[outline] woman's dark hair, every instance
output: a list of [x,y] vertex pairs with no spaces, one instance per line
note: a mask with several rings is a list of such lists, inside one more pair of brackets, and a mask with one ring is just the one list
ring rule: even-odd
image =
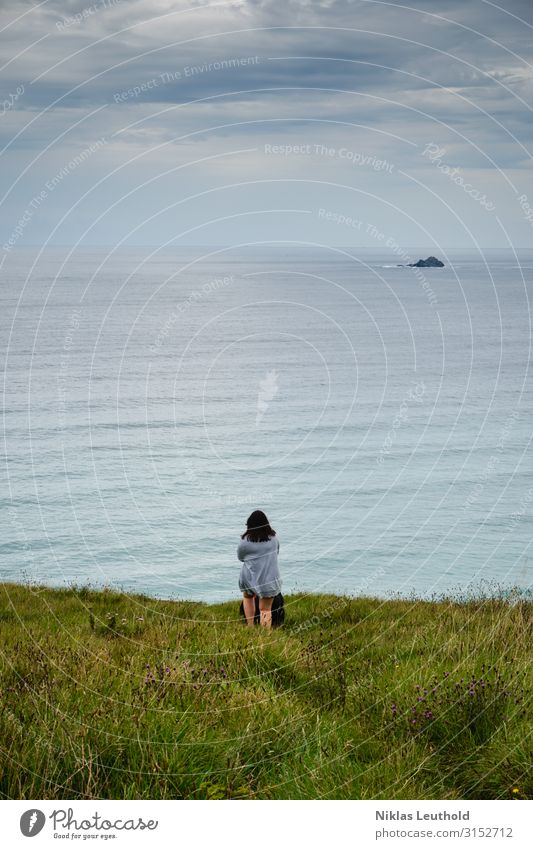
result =
[[252,542],[262,542],[267,541],[271,538],[276,535],[275,531],[270,525],[266,515],[262,510],[256,510],[251,513],[247,520],[247,529],[242,536],[242,539],[246,538]]

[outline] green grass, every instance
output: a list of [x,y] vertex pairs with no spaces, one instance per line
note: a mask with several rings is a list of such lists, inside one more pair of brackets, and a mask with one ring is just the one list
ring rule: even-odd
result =
[[85,588],[56,589],[2,583],[0,597],[0,795],[4,798],[255,798],[468,799],[533,798],[531,715],[531,661],[533,601],[500,599],[422,601],[294,595],[286,598],[287,624],[277,631],[245,628],[237,619],[237,602],[217,605],[159,600]]

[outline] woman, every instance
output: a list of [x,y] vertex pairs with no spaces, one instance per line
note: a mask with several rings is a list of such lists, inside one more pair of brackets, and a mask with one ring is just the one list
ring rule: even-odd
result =
[[255,596],[259,598],[260,617],[261,625],[270,629],[272,622],[271,610],[274,597],[280,592],[281,584],[278,562],[279,541],[264,512],[256,510],[247,518],[247,528],[242,536],[237,551],[237,555],[242,564],[238,585],[243,593],[243,604],[247,625],[254,625],[255,607]]

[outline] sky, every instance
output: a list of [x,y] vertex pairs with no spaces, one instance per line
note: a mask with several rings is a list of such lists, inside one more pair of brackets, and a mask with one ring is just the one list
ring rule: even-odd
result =
[[533,4],[531,0],[382,2],[378,0],[248,0],[185,3],[174,0],[2,0],[0,15],[2,102],[0,109],[1,181],[0,254],[30,245],[123,246],[240,245],[259,242],[355,246],[387,251],[398,257],[414,245],[433,253],[452,250],[522,249],[533,246],[533,183],[531,173],[533,142]]

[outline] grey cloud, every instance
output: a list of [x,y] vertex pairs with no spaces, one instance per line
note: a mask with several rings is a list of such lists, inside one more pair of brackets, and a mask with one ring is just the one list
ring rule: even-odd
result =
[[[528,145],[533,146],[531,42],[533,7],[525,0],[511,0],[504,11],[483,0],[469,3],[440,0],[414,0],[409,4],[363,0],[330,0],[322,3],[293,0],[251,0],[219,6],[144,0],[103,5],[102,0],[53,0],[37,8],[20,0],[9,0],[0,11],[0,27],[24,15],[9,27],[1,49],[4,98],[23,83],[25,92],[0,119],[0,144],[9,144],[17,132],[21,133],[9,149],[17,170],[52,141],[54,151],[68,158],[72,149],[104,134],[109,140],[101,161],[127,149],[146,152],[138,168],[146,168],[152,145],[199,146],[208,153],[228,143],[236,147],[260,146],[265,137],[337,139],[337,145],[362,142],[405,169],[429,168],[419,152],[430,141],[446,146],[451,163],[472,169],[487,169],[492,158],[500,168],[526,169]],[[257,55],[259,61],[236,67],[216,64]],[[39,186],[44,175],[35,164],[30,171]],[[93,118],[82,119],[100,106],[106,107]],[[12,200],[24,204],[24,196],[12,191]],[[259,157],[250,168],[267,167]],[[369,130],[356,130],[348,124],[367,125]],[[194,134],[185,142],[176,142],[176,137]]]

